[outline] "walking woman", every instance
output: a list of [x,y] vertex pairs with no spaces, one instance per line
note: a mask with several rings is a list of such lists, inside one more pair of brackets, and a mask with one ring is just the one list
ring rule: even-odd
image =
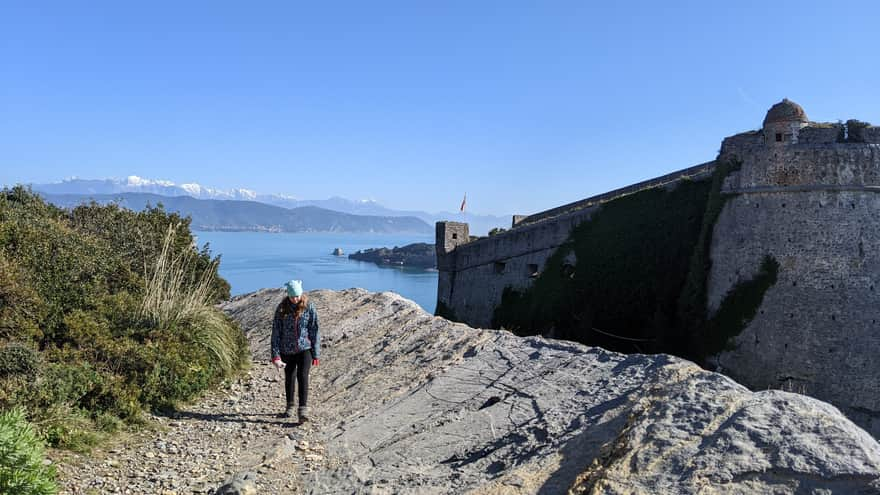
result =
[[297,411],[299,424],[309,421],[308,396],[310,367],[319,365],[320,341],[318,317],[314,307],[303,292],[302,280],[291,280],[285,284],[287,295],[276,308],[272,327],[271,348],[272,363],[278,368],[285,370],[285,383],[286,409],[281,417],[292,418],[295,406],[296,386],[298,385],[299,406]]

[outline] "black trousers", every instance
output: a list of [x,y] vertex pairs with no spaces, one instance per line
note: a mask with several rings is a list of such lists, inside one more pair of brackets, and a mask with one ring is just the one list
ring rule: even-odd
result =
[[[297,383],[299,386],[299,407],[307,407],[309,381],[309,374],[312,362],[312,355],[311,350],[306,350],[296,354],[280,354],[281,360],[287,365],[284,369],[285,373],[285,392],[287,407],[295,406],[294,400]],[[294,372],[297,378],[294,381]]]

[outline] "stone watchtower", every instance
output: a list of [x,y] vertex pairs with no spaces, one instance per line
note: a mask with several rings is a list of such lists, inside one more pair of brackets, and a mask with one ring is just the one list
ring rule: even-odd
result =
[[763,123],[764,142],[769,146],[788,145],[798,143],[798,134],[801,129],[809,124],[809,120],[805,112],[801,106],[794,102],[786,98],[771,107],[767,113]]
[[435,245],[438,273],[438,313],[447,316],[451,316],[441,309],[445,307],[450,307],[455,285],[456,253],[455,248],[470,241],[468,224],[464,223],[448,221],[441,221],[436,223],[435,238]]
[[857,139],[842,139],[844,127],[833,123],[809,122],[803,108],[787,99],[772,106],[764,119],[762,131],[744,133],[725,139],[720,158],[741,165],[726,178],[722,191],[728,198],[716,222],[712,239],[707,305],[711,315],[720,308],[730,292],[756,277],[764,259],[770,257],[779,265],[776,280],[765,292],[761,304],[739,334],[731,337],[729,346],[714,358],[720,369],[740,382],[757,389],[780,388],[802,392],[835,404],[873,435],[880,435],[880,395],[877,387],[880,370],[880,244],[880,133],[867,124],[857,128]]

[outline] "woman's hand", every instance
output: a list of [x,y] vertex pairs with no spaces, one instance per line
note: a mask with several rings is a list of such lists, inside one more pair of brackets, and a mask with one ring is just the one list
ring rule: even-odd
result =
[[272,362],[276,367],[278,370],[282,369],[286,367],[286,364],[279,358],[275,358]]
[[319,359],[315,358],[312,361],[312,365],[314,366],[318,366],[319,364]]

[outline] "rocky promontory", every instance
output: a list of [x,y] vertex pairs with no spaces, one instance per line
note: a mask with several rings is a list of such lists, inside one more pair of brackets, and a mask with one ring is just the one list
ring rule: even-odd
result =
[[273,416],[284,407],[281,377],[268,363],[271,314],[284,292],[270,289],[235,298],[222,307],[242,325],[255,355],[249,376],[164,420],[158,432],[147,439],[129,439],[89,458],[62,462],[63,483],[73,494],[100,487],[103,493],[208,493],[234,474],[252,481],[258,493],[413,493],[530,494],[583,493],[878,493],[880,489],[880,443],[829,405],[808,397],[777,390],[752,392],[722,375],[705,371],[687,361],[666,355],[625,355],[572,343],[535,337],[521,338],[504,331],[476,329],[427,314],[414,303],[395,294],[355,290],[309,292],[320,316],[324,347],[320,365],[312,369],[311,405],[314,419],[302,427]]
[[361,250],[349,255],[349,258],[361,261],[373,262],[381,266],[398,266],[420,268],[436,268],[436,256],[434,244],[420,243],[414,243],[402,247],[384,248],[386,247]]

